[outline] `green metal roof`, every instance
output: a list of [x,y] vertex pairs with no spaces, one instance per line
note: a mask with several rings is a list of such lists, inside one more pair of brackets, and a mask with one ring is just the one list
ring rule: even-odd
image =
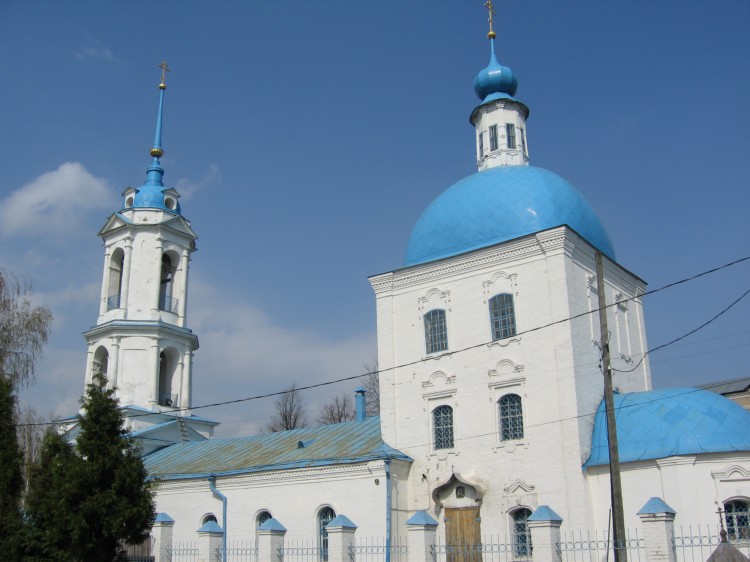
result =
[[373,460],[390,458],[411,461],[409,457],[385,444],[382,440],[379,417],[372,417],[360,422],[356,421],[231,439],[212,439],[200,442],[179,443],[152,453],[144,458],[146,468],[151,478],[172,480],[205,477],[211,475],[224,475],[341,464],[350,464]]

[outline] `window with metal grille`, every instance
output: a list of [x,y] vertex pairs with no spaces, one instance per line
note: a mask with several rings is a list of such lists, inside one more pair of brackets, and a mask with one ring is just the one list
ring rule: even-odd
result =
[[484,151],[484,142],[483,133],[479,132],[478,143],[478,151],[480,159],[483,155]]
[[498,401],[500,426],[500,437],[501,441],[522,439],[524,434],[521,397],[515,394],[509,394],[504,396]]
[[519,127],[518,129],[520,142],[522,151],[525,153],[527,152],[526,141],[524,131],[524,129]]
[[532,548],[531,535],[528,526],[528,518],[531,514],[530,509],[522,508],[511,512],[513,533],[512,534],[514,554],[517,556],[530,556],[532,552]]
[[491,322],[492,336],[493,340],[504,339],[516,335],[516,329],[513,295],[506,293],[496,295],[490,299],[489,306]]
[[337,516],[331,507],[326,507],[321,509],[318,515],[319,531],[319,560],[326,562],[329,560],[328,541],[328,534],[325,526]]
[[516,149],[516,138],[515,125],[511,123],[506,123],[507,147],[510,149]]
[[739,500],[733,500],[724,504],[727,533],[731,540],[746,540],[750,539],[750,502]]
[[490,151],[494,151],[498,149],[498,142],[497,125],[493,125],[489,127],[489,129]]
[[424,315],[424,325],[425,333],[426,351],[428,354],[448,350],[447,333],[447,329],[445,311],[440,309],[436,309],[428,312]]
[[433,411],[434,449],[446,449],[453,448],[454,443],[452,407],[445,405],[437,407]]
[[256,527],[259,527],[264,523],[272,518],[272,514],[268,511],[263,510],[259,513],[256,519]]

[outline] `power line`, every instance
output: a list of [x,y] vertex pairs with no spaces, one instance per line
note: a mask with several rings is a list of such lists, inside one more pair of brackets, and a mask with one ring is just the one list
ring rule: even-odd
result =
[[[606,305],[605,309],[660,292],[720,271],[750,260],[750,256],[746,256],[688,277],[667,284],[660,287],[626,299]],[[284,390],[246,397],[185,408],[179,410],[195,410],[228,405],[270,398],[283,395],[291,391]],[[640,365],[648,354],[677,342],[698,331],[708,325],[735,305],[750,292],[749,288],[745,293],[734,302],[711,319],[697,328],[672,341],[647,351],[636,366],[631,370],[618,372],[632,372]],[[600,312],[598,307],[591,310],[516,333],[514,337],[520,336],[532,333],[594,314]],[[309,385],[296,387],[297,391],[309,390],[362,378],[374,373],[369,372],[331,380]],[[424,363],[436,359],[431,357],[380,369],[374,372],[381,373]],[[449,356],[485,346],[493,342],[482,342],[443,354],[439,357]],[[39,425],[59,425],[70,422],[70,420],[54,420],[49,422],[29,424],[16,424],[16,427]],[[129,415],[124,417],[131,419],[159,414],[159,412],[150,412]]]

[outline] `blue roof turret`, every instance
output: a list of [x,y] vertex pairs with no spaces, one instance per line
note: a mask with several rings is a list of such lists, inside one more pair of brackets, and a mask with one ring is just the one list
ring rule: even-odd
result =
[[484,104],[495,99],[511,98],[515,95],[518,85],[518,81],[512,70],[508,67],[501,65],[496,58],[494,46],[494,38],[490,37],[490,61],[487,67],[480,71],[475,78],[474,83],[474,88],[477,95]]

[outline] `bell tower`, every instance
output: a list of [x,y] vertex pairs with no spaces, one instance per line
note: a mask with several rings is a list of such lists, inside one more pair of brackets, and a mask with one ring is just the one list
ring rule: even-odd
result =
[[198,339],[187,326],[187,305],[189,266],[197,237],[189,223],[182,215],[178,191],[163,184],[164,171],[159,160],[164,154],[162,147],[162,121],[168,66],[163,61],[159,66],[162,70],[158,111],[154,143],[149,152],[152,158],[144,184],[137,188],[129,187],[123,191],[123,207],[111,215],[98,233],[105,244],[100,306],[96,325],[83,334],[89,346],[85,378],[88,385],[96,372],[104,372],[110,384],[116,387],[121,406],[134,406],[157,412],[184,411],[191,406],[192,355],[198,347]]

